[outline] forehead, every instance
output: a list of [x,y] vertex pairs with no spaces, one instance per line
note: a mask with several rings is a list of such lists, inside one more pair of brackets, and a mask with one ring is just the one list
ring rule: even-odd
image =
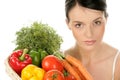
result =
[[103,17],[104,15],[102,11],[90,9],[83,7],[82,7],[78,5],[77,5],[71,9],[68,15],[70,20],[75,20],[73,19],[78,20],[80,19],[81,20],[93,20],[99,17]]

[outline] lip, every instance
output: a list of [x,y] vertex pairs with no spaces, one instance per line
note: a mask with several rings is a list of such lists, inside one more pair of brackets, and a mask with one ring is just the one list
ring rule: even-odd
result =
[[97,40],[88,40],[84,41],[85,43],[85,44],[89,45],[93,45],[96,41]]

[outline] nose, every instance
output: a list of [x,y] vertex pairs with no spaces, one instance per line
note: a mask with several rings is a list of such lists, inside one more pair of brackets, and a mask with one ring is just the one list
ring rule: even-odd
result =
[[90,38],[94,35],[93,34],[92,26],[87,26],[85,32],[85,36],[89,38]]

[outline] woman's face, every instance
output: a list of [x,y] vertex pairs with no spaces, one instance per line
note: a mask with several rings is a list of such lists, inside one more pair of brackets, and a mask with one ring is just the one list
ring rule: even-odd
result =
[[80,48],[87,49],[87,50],[90,49],[90,50],[95,48],[95,47],[99,46],[102,40],[104,32],[106,21],[106,19],[103,12],[101,11],[94,10],[82,7],[78,5],[75,6],[75,7],[71,9],[68,15],[69,17],[69,21],[66,21],[69,28],[72,32],[74,37],[76,40],[76,41]]

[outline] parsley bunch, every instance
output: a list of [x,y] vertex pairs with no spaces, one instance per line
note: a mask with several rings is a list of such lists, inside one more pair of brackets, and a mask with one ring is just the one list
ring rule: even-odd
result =
[[62,37],[58,35],[54,29],[47,24],[44,24],[40,22],[41,23],[35,22],[31,25],[32,26],[26,27],[21,28],[18,32],[17,30],[16,35],[17,37],[15,41],[16,46],[15,50],[17,49],[21,49],[28,48],[30,50],[37,50],[41,49],[45,50],[48,54],[52,54],[56,51],[59,51],[61,43],[63,42]]

